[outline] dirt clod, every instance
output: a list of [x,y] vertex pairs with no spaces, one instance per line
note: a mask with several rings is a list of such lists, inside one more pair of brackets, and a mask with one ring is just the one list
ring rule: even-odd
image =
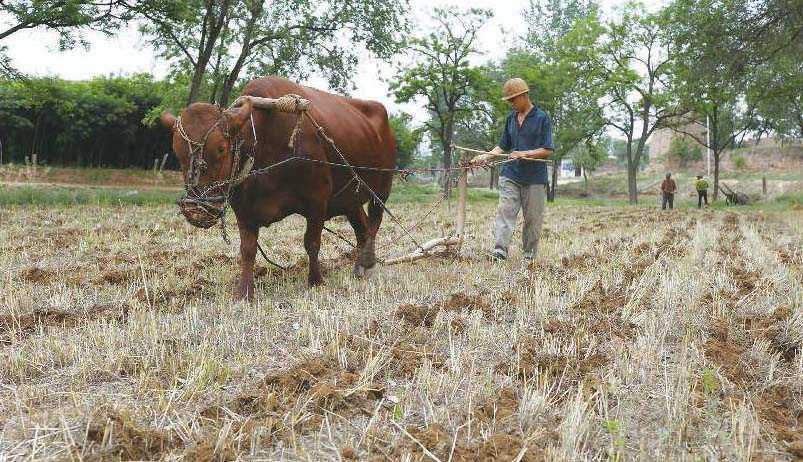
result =
[[343,447],[340,452],[340,454],[342,458],[350,461],[354,461],[359,459],[359,455],[355,450],[350,447]]
[[402,320],[406,324],[410,326],[421,326],[430,327],[432,326],[439,311],[438,307],[433,307],[426,305],[418,305],[406,304],[399,307],[396,312],[396,317]]
[[130,416],[114,411],[96,414],[87,427],[87,437],[88,449],[90,453],[109,454],[118,457],[123,461],[146,460],[156,460],[161,458],[164,454],[177,446],[180,442],[178,435],[171,431],[140,428],[133,423]]
[[48,282],[52,276],[52,273],[37,266],[26,269],[21,275],[21,279],[28,282],[35,283],[41,283]]
[[121,284],[127,281],[131,278],[131,274],[129,272],[120,270],[109,270],[103,274],[102,279],[106,282],[110,284]]
[[53,308],[39,308],[30,313],[22,315],[0,315],[0,345],[10,344],[16,339],[23,339],[34,334],[40,329],[46,327],[75,327],[83,322],[100,319],[113,320],[119,322],[127,322],[130,306],[126,304],[119,305],[109,304],[95,305],[83,311],[70,311]]

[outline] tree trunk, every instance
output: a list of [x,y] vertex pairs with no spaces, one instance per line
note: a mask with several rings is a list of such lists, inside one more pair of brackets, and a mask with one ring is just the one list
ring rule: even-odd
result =
[[638,199],[637,180],[638,167],[633,164],[628,167],[628,183],[629,199],[629,203],[634,205],[638,203]]
[[239,77],[239,75],[251,51],[254,32],[256,22],[262,14],[263,10],[263,2],[258,2],[258,5],[252,11],[245,28],[244,36],[242,40],[242,46],[240,55],[224,81],[221,92],[220,105],[224,107],[228,105],[231,92]]
[[714,189],[712,198],[712,202],[716,202],[718,198],[719,186],[719,172],[721,151],[715,142],[715,147],[718,149],[713,149],[714,161]]
[[709,117],[711,126],[710,129],[711,133],[710,140],[711,148],[714,158],[714,189],[712,197],[712,202],[716,202],[718,200],[719,190],[719,169],[721,152],[724,148],[720,146],[720,136],[718,124],[718,105],[714,105],[711,113]]
[[451,172],[447,169],[451,168],[452,162],[452,148],[451,148],[453,133],[453,119],[450,117],[445,131],[442,136],[442,144],[444,160],[443,164],[445,169],[446,169],[444,173],[446,181],[444,183],[444,191],[447,199],[451,197]]
[[633,159],[632,139],[628,137],[626,149],[628,190],[629,204],[637,204],[638,200],[637,182],[638,164],[637,159]]
[[[191,104],[197,100],[206,70],[206,68],[212,56],[218,39],[224,27],[227,23],[228,11],[230,0],[222,0],[220,7],[219,15],[216,18],[213,11],[208,12],[210,23],[209,29],[205,35],[205,40],[201,40],[198,47],[199,51],[198,58],[194,67],[193,72],[192,82],[187,105]],[[206,7],[210,9],[214,8],[214,2],[208,2]]]
[[548,202],[555,202],[557,184],[559,169],[559,162],[555,161],[552,165],[551,180],[551,184],[548,185],[547,194],[547,198]]
[[206,65],[208,61],[208,57],[206,58],[199,56],[198,62],[194,68],[193,75],[190,92],[188,97],[187,104],[188,105],[192,104],[197,99]]
[[38,140],[38,133],[43,112],[45,111],[41,110],[37,115],[36,120],[34,126],[33,134],[31,144],[31,150],[29,154],[34,154],[37,148],[36,144]]
[[215,64],[212,69],[213,81],[212,87],[209,98],[209,103],[214,105],[217,101],[217,94],[218,90],[221,86],[220,77],[220,69],[222,54],[218,54]]

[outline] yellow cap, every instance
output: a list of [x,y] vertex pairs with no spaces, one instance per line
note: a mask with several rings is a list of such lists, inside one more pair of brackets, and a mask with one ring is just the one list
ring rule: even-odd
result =
[[513,78],[504,83],[503,89],[503,100],[508,101],[511,99],[524,93],[528,93],[529,89],[526,83],[523,79],[519,78]]

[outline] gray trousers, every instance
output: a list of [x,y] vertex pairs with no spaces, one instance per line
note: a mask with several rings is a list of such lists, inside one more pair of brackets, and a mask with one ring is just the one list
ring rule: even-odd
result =
[[503,250],[507,254],[508,249],[517,219],[519,209],[523,210],[524,223],[522,233],[524,258],[532,258],[536,255],[542,227],[546,200],[546,189],[544,184],[524,185],[520,184],[506,177],[499,177],[499,207],[495,222],[495,248]]

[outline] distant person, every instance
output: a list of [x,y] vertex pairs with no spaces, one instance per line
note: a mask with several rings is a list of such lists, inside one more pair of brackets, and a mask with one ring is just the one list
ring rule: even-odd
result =
[[673,209],[674,197],[677,190],[677,186],[675,181],[671,177],[671,173],[667,173],[664,180],[661,185],[662,199],[662,210],[666,209],[668,204],[670,210]]
[[703,200],[706,207],[708,207],[707,192],[709,185],[707,181],[703,177],[703,175],[697,175],[697,180],[695,184],[698,195],[698,209],[702,208]]
[[499,181],[499,207],[495,222],[495,245],[489,256],[495,260],[506,260],[519,209],[522,209],[524,221],[522,235],[524,260],[529,263],[536,255],[541,233],[546,200],[546,189],[548,182],[546,163],[531,160],[549,158],[554,152],[551,121],[546,113],[532,103],[529,94],[529,89],[525,81],[519,78],[512,78],[503,85],[503,98],[512,108],[506,119],[499,144],[492,150],[473,158],[471,163],[483,163],[508,151],[511,161],[504,164],[501,171]]

